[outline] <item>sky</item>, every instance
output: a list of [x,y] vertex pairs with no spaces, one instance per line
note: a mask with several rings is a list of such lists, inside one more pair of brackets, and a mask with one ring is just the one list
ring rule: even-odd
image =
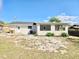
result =
[[[60,18],[62,17],[65,18],[68,19],[66,21],[74,22],[74,21],[78,23],[79,21],[78,22],[79,18],[79,0],[0,0],[0,20],[8,22],[16,21],[20,21],[33,22],[39,22],[48,21],[49,18],[55,16],[57,16]],[[74,20],[69,20],[71,17],[71,19],[74,18]],[[62,15],[66,16],[67,17],[63,17],[64,16]],[[61,16],[61,17],[60,17],[58,16]]]

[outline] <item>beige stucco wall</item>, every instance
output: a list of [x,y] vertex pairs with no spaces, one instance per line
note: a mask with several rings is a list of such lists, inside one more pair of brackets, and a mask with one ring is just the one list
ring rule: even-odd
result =
[[24,28],[26,29],[23,28],[21,29],[15,29],[15,33],[24,34],[28,34],[30,30],[31,29]]
[[51,31],[40,31],[40,24],[38,24],[37,27],[37,35],[46,35],[46,33],[50,32],[55,34],[53,35],[62,35],[60,34],[64,32],[68,34],[68,26],[65,26],[65,31],[55,31],[55,25],[51,25]]
[[9,28],[15,31],[13,32],[16,34],[27,34],[28,36],[28,34],[30,30],[31,29],[26,28],[28,27],[22,28],[22,26],[19,30],[16,26],[15,28]]

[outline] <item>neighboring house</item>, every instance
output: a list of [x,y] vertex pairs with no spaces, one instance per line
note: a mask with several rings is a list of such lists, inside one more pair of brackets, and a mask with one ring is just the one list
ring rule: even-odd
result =
[[56,35],[62,35],[60,34],[64,32],[68,34],[68,30],[69,24],[65,23],[49,23],[51,22],[45,23],[41,23],[27,22],[14,22],[10,23],[10,27],[9,25],[10,29],[11,29],[15,31],[15,33],[29,34],[32,34],[32,31],[36,33],[38,35],[45,35],[49,32],[54,33]]
[[3,29],[3,25],[0,24],[0,31],[1,33]]
[[68,32],[69,34],[70,35],[75,36],[79,36],[79,25],[74,25],[70,27],[69,28]]
[[3,21],[0,21],[0,32],[2,32],[3,31],[4,23]]
[[5,24],[3,27],[3,32],[6,33],[10,33],[10,29],[8,25],[9,24]]

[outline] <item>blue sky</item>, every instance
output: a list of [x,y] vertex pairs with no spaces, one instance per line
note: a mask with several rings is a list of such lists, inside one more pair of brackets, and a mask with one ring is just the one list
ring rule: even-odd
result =
[[79,0],[2,0],[0,3],[0,10],[1,8],[0,13],[0,19],[7,22],[16,21],[31,21],[29,22],[35,21],[40,22],[38,21],[43,21],[48,19],[48,17],[60,15],[63,13],[64,13],[68,16],[79,16]]

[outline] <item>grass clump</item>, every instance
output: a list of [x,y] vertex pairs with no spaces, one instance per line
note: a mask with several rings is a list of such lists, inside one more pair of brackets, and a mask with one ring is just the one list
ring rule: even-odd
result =
[[49,32],[45,34],[47,35],[45,36],[51,37],[49,36],[54,36],[54,33]]
[[63,32],[61,35],[63,37],[68,37],[68,34]]

